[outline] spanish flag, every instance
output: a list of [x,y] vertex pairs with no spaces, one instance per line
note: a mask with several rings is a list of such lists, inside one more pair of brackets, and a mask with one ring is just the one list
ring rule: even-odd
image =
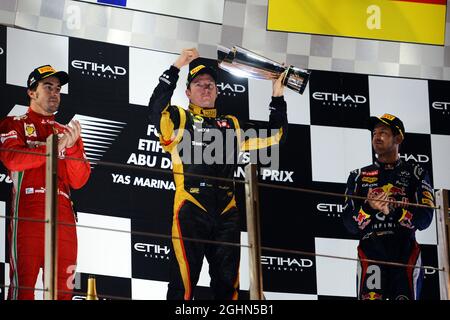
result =
[[446,0],[282,0],[269,0],[268,19],[267,25],[269,30],[340,36],[430,44],[444,45],[445,37]]

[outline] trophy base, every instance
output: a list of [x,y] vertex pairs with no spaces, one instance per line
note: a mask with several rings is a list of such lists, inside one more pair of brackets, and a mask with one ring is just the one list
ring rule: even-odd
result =
[[284,85],[292,90],[297,92],[301,94],[303,94],[309,81],[310,73],[309,71],[298,68],[293,66],[289,66],[285,77],[283,81],[283,85]]

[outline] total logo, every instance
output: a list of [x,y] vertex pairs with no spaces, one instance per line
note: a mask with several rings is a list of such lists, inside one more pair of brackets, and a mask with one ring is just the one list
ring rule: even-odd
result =
[[351,95],[334,93],[326,92],[314,92],[312,95],[313,99],[320,101],[322,101],[322,105],[334,106],[339,107],[352,107],[356,108],[358,105],[363,104],[367,102],[367,97],[360,95]]
[[112,66],[94,62],[78,60],[74,60],[70,63],[73,68],[81,70],[81,74],[90,75],[96,77],[106,78],[113,79],[117,79],[117,77],[123,76],[127,74],[127,70],[125,68],[118,66]]
[[342,204],[328,203],[318,203],[316,207],[319,212],[323,212],[327,214],[328,217],[340,217],[342,212],[343,212],[343,206]]
[[450,102],[433,102],[432,105],[433,109],[440,111],[441,111],[443,115],[448,114],[446,115],[450,115]]
[[410,154],[404,153],[406,154],[400,154],[399,157],[405,161],[407,162],[412,160],[417,163],[428,163],[430,160],[428,156],[426,155],[418,154],[416,155]]
[[219,91],[218,93],[221,95],[226,96],[235,96],[238,94],[245,93],[246,91],[246,87],[242,85],[238,84],[233,84],[221,82],[217,84],[217,87]]
[[309,268],[313,266],[313,261],[309,259],[299,258],[298,259],[294,258],[287,257],[269,256],[261,256],[261,264],[267,268],[267,270],[281,271],[298,272],[302,272],[304,268]]
[[151,258],[161,260],[169,260],[169,257],[170,249],[168,246],[156,244],[146,243],[134,243],[134,248],[136,251],[144,253],[144,257]]

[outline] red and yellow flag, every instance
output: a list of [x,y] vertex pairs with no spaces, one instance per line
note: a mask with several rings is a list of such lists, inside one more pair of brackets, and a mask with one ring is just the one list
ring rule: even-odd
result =
[[445,35],[446,0],[282,0],[269,0],[268,21],[268,30],[308,33],[385,40],[442,45],[444,45]]

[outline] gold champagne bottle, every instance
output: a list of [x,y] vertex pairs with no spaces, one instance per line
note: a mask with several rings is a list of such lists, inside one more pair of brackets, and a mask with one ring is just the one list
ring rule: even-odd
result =
[[86,300],[99,300],[96,289],[96,281],[95,276],[90,275],[88,279],[88,288],[87,293]]

